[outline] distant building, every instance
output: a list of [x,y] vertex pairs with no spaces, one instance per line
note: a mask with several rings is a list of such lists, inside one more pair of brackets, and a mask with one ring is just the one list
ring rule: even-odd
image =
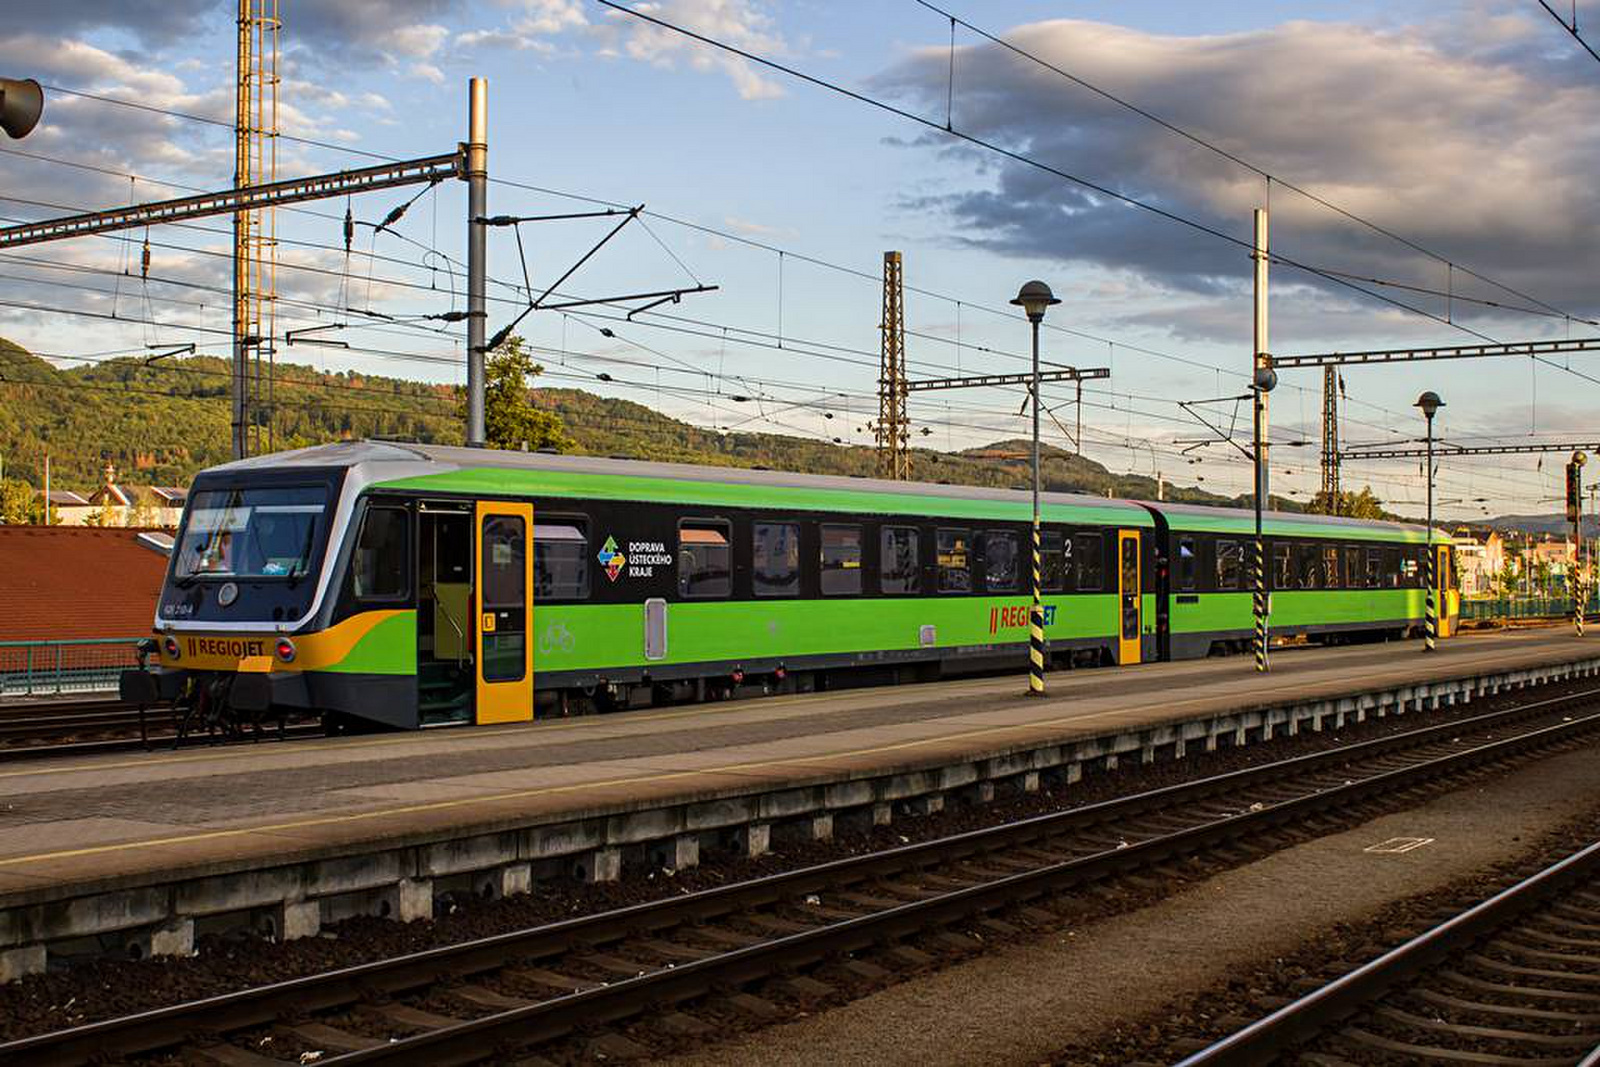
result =
[[140,637],[153,627],[159,590],[167,565],[167,556],[149,534],[137,530],[33,525],[0,525],[0,641],[19,641]]
[[104,483],[86,497],[76,493],[55,491],[50,494],[56,520],[62,526],[122,526],[176,528],[179,523],[187,493],[185,488],[124,486],[117,483],[115,467],[108,463],[104,469]]

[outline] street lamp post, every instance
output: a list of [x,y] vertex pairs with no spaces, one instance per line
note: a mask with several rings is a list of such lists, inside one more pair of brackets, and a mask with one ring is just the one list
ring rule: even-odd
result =
[[1422,410],[1426,420],[1426,461],[1427,535],[1425,553],[1426,608],[1424,638],[1424,652],[1436,651],[1437,615],[1435,569],[1435,551],[1433,543],[1434,520],[1433,516],[1434,480],[1433,447],[1433,419],[1438,409],[1446,405],[1435,392],[1425,391],[1413,405]]
[[1030,661],[1029,695],[1040,696],[1044,694],[1045,643],[1041,588],[1041,522],[1040,499],[1041,472],[1040,449],[1040,411],[1042,404],[1040,392],[1039,340],[1040,326],[1047,307],[1060,303],[1046,283],[1036,280],[1025,283],[1010,304],[1022,306],[1031,325],[1032,347],[1031,401],[1032,405],[1032,534],[1031,545],[1032,602],[1029,619]]

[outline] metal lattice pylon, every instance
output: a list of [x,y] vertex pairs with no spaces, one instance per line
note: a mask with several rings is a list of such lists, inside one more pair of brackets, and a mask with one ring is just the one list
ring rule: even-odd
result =
[[1332,364],[1324,366],[1321,471],[1321,493],[1325,514],[1336,515],[1340,513],[1340,460],[1338,418],[1338,395],[1339,381],[1338,368]]
[[899,251],[884,252],[882,347],[879,399],[880,411],[875,426],[880,475],[888,479],[909,480],[911,473],[907,392],[902,257]]
[[[233,454],[238,459],[272,446],[274,360],[276,235],[274,208],[268,208],[234,213],[234,339]],[[279,14],[279,0],[239,0],[236,84],[236,188],[277,181]]]

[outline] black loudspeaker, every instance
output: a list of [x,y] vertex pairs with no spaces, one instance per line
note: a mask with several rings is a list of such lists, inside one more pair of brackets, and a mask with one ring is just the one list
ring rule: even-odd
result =
[[0,78],[0,128],[15,139],[20,139],[32,131],[42,115],[44,99],[42,89],[38,82],[31,79],[20,80]]

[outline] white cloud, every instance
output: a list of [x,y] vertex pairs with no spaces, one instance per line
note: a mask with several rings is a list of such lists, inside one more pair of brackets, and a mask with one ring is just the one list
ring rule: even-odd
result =
[[[1040,22],[1007,30],[1006,39],[1390,229],[1546,300],[1592,312],[1600,308],[1590,280],[1600,268],[1600,188],[1587,178],[1600,166],[1600,131],[1578,119],[1600,108],[1600,82],[1575,48],[1551,57],[1548,37],[1529,32],[1528,15],[1481,17],[1454,4],[1432,24],[1387,30],[1306,20],[1252,32],[1179,38],[1075,19]],[[1266,191],[1263,179],[996,46],[958,47],[954,118],[956,127],[1243,239]],[[978,168],[968,190],[906,202],[913,209],[944,208],[968,243],[1006,253],[1134,270],[1149,282],[1191,293],[1234,291],[1249,275],[1241,249],[1135,210],[1035,169],[931,135],[919,141]],[[1474,282],[1279,187],[1273,189],[1273,249],[1298,260],[1513,302],[1519,299]],[[876,85],[943,119],[949,66],[947,45],[931,45],[879,78]],[[1395,294],[1443,312],[1439,299]]]

